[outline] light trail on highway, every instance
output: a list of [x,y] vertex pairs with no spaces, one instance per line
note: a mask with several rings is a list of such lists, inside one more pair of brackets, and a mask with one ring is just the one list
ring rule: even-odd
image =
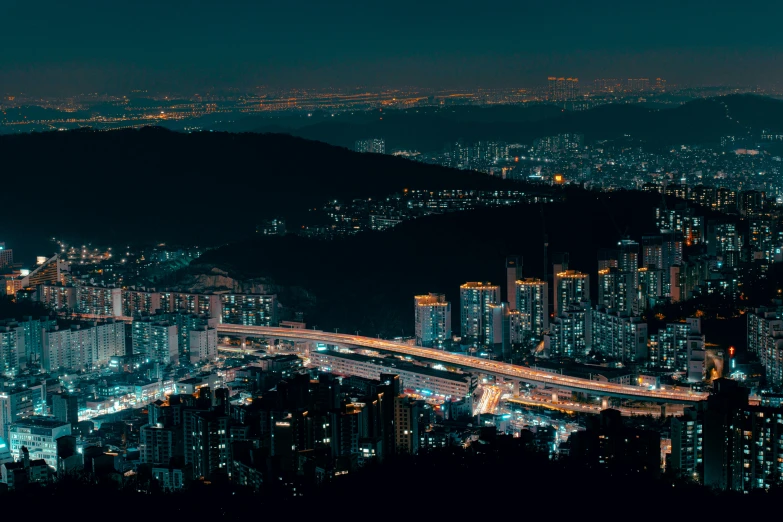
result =
[[479,414],[492,414],[496,413],[502,392],[500,388],[496,386],[483,386],[481,390],[482,392],[480,397],[474,409],[474,415]]
[[357,347],[366,348],[435,361],[514,381],[520,381],[548,386],[593,393],[598,395],[664,403],[694,403],[707,399],[707,393],[673,390],[650,390],[641,387],[594,381],[536,370],[526,367],[428,348],[407,345],[398,342],[360,336],[294,328],[267,327],[220,324],[216,328],[221,335],[269,338],[305,342],[313,342],[345,347]]

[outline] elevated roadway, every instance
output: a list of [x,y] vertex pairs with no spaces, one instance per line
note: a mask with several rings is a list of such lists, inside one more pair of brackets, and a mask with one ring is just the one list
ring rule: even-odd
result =
[[428,348],[413,346],[397,342],[361,336],[293,328],[267,327],[221,324],[216,328],[220,335],[254,337],[285,340],[297,342],[317,342],[347,348],[363,348],[438,362],[473,372],[502,378],[508,380],[588,393],[600,396],[660,403],[687,404],[698,402],[706,399],[707,393],[695,393],[688,390],[651,390],[635,386],[601,382],[546,372],[526,367]]

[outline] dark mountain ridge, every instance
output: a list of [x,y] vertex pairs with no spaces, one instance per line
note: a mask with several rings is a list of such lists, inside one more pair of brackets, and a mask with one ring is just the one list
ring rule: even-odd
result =
[[[25,252],[21,244],[36,238],[75,236],[88,240],[169,241],[216,244],[249,236],[261,219],[280,216],[290,220],[292,227],[304,218],[308,208],[320,207],[330,199],[349,200],[361,197],[382,197],[407,188],[450,188],[473,189],[509,188],[522,186],[481,174],[421,164],[386,155],[360,154],[328,145],[280,134],[177,133],[157,128],[102,132],[87,130],[0,136],[0,155],[6,179],[30,182],[16,188],[4,187],[16,193],[0,204],[0,239]],[[42,255],[38,246],[27,251],[27,255]]]
[[[732,95],[691,101],[673,108],[653,109],[637,104],[618,104],[604,105],[585,111],[566,111],[553,106],[518,106],[460,109],[454,108],[389,110],[339,114],[329,118],[313,118],[313,124],[288,129],[290,134],[349,148],[353,147],[355,140],[370,137],[384,137],[388,149],[415,149],[425,152],[436,151],[460,139],[468,143],[483,140],[499,140],[529,144],[536,138],[566,132],[582,133],[588,141],[620,138],[627,135],[654,148],[683,144],[718,142],[721,136],[732,135],[738,136],[759,135],[763,129],[783,131],[783,101],[754,95]],[[286,125],[276,124],[276,131]],[[257,129],[265,130],[261,124]]]

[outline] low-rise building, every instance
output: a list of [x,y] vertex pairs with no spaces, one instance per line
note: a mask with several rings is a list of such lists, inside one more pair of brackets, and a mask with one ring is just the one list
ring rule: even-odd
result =
[[26,447],[21,447],[21,457],[18,461],[14,462],[3,463],[0,467],[0,471],[2,478],[2,482],[6,484],[9,490],[20,489],[26,485],[31,484],[38,484],[50,482],[52,477],[52,472],[46,461],[42,459],[31,459],[28,451]]
[[398,359],[392,358],[371,357],[359,354],[325,351],[311,353],[311,364],[325,371],[346,375],[353,375],[370,379],[379,379],[381,374],[393,373],[398,374],[403,388],[423,396],[434,396],[460,398],[471,394],[476,385],[476,379],[470,374],[462,374],[415,365]]
[[56,442],[58,438],[71,434],[71,424],[45,417],[33,416],[18,421],[10,426],[9,435],[9,441],[12,457],[16,460],[22,459],[23,453],[22,448],[26,446],[31,460],[43,459],[49,467],[56,468],[57,464],[57,446]]

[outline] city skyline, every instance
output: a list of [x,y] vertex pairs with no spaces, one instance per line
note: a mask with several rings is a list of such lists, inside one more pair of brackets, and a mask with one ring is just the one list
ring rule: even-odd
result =
[[[27,506],[20,518],[60,518],[81,509],[110,520],[242,519],[300,510],[331,519],[346,510],[374,517],[392,502],[397,510],[434,508],[439,515],[558,516],[555,494],[575,507],[616,515],[635,512],[646,499],[671,507],[655,515],[737,508],[749,513],[775,512],[783,491],[783,75],[777,65],[783,49],[776,32],[783,5],[706,0],[545,4],[504,0],[486,5],[460,0],[386,4],[350,1],[278,3],[237,0],[35,3],[1,0],[0,61],[0,167],[9,173],[0,210],[0,494],[9,506]],[[415,494],[409,507],[398,500],[402,491]],[[487,478],[498,501],[485,500]],[[553,489],[566,479],[576,487]]]
[[65,5],[46,0],[33,12],[20,2],[7,2],[6,15],[10,23],[0,42],[7,51],[0,60],[3,91],[44,95],[141,90],[195,92],[210,88],[251,88],[258,85],[317,88],[365,85],[416,85],[422,88],[454,88],[542,86],[550,75],[589,79],[665,77],[674,83],[696,85],[777,85],[783,78],[775,67],[782,49],[773,22],[783,11],[779,5],[760,6],[766,16],[744,16],[755,6],[720,2],[659,2],[653,9],[613,1],[600,7],[569,1],[552,11],[527,3],[500,3],[486,9],[473,9],[470,3],[431,2],[426,5],[401,4],[394,10],[378,5],[358,5],[344,0],[327,4],[309,1],[295,6],[234,1],[216,6],[209,1],[187,6],[172,2],[135,4],[132,9],[118,3],[96,9],[91,1]]

